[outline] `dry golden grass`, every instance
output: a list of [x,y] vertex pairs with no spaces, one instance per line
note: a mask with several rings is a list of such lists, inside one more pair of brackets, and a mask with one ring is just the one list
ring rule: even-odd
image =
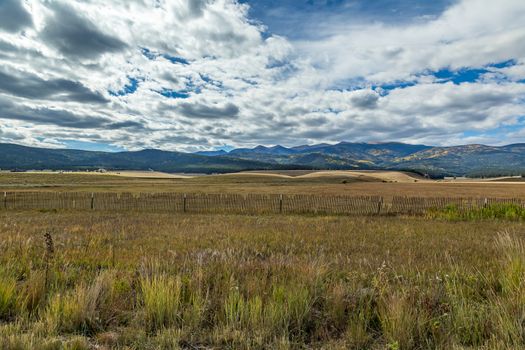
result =
[[[470,222],[388,217],[370,218],[285,216],[185,215],[136,213],[64,212],[0,212],[0,348],[7,349],[315,349],[417,349],[485,348],[490,349],[524,348],[525,238],[522,223],[491,220]],[[53,253],[46,252],[44,232],[51,232]],[[47,287],[44,278],[48,257],[50,266]]]
[[[493,251],[490,242],[502,227],[517,230],[522,227],[521,223],[492,221],[474,222],[454,222],[430,220],[423,218],[383,218],[313,217],[268,215],[260,216],[216,215],[199,215],[131,213],[121,212],[114,213],[70,212],[59,213],[30,211],[0,213],[3,227],[0,231],[4,235],[15,230],[18,236],[12,237],[8,235],[2,246],[9,244],[15,249],[18,238],[28,239],[40,249],[42,234],[52,228],[57,251],[62,244],[69,248],[61,254],[71,254],[71,258],[91,261],[95,266],[108,257],[111,240],[118,240],[118,249],[123,251],[115,258],[122,263],[131,262],[136,263],[147,252],[164,259],[199,249],[235,250],[262,241],[270,252],[286,252],[290,245],[299,242],[293,255],[311,255],[324,250],[337,253],[343,253],[351,259],[350,264],[361,262],[362,267],[369,266],[372,271],[388,260],[397,265],[430,266],[438,270],[448,265],[447,256],[455,260],[466,259],[466,265],[474,266],[492,264],[487,258]],[[480,254],[475,255],[461,254],[467,248]],[[102,250],[96,243],[103,243],[109,246]],[[473,234],[478,238],[472,241]]]
[[79,174],[70,174],[0,173],[0,191],[77,191],[100,192],[162,192],[207,193],[241,193],[292,194],[361,195],[382,196],[386,198],[394,196],[443,197],[483,197],[506,198],[525,198],[525,183],[515,182],[489,182],[481,183],[443,182],[414,179],[415,182],[384,182],[376,177],[367,176],[366,173],[356,176],[345,176],[337,172],[330,176],[298,176],[239,175],[232,174],[228,175],[199,176],[185,179],[173,178],[142,178],[107,175]]
[[[83,211],[0,211],[0,349],[407,349],[520,349],[525,347],[525,241],[523,221],[479,220],[484,217],[507,217],[508,206],[504,215],[485,215],[489,207],[468,218],[449,210],[424,217],[364,217],[277,215],[246,216]],[[0,173],[0,191],[53,191],[317,194],[440,197],[476,197],[525,198],[525,185],[518,183],[464,183],[424,181],[410,182],[375,176],[338,173],[315,176],[302,173],[202,176],[190,178],[146,178],[88,174]]]

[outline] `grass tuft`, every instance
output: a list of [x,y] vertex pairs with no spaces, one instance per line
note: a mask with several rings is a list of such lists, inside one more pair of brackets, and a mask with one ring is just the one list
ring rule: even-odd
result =
[[181,324],[182,318],[182,282],[179,276],[174,277],[165,275],[141,277],[140,283],[145,317],[145,324],[148,330],[152,332],[165,328]]

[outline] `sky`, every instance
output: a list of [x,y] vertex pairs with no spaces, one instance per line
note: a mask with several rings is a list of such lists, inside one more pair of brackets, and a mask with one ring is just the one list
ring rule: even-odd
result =
[[151,148],[188,152],[279,144],[289,146],[327,142],[401,142],[444,146],[471,143],[498,145],[525,142],[525,3],[519,0],[194,0],[0,0],[0,141],[30,146],[115,151]]

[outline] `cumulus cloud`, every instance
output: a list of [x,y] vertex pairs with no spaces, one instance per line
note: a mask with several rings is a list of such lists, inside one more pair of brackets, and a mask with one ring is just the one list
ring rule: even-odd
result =
[[[490,142],[503,142],[507,134],[517,140],[525,111],[525,35],[522,20],[525,16],[525,2],[516,0],[458,0],[434,16],[413,21],[344,23],[341,16],[323,18],[318,37],[300,40],[272,34],[263,24],[250,18],[249,3],[232,0],[69,0],[2,0],[0,7],[0,140],[33,145],[57,146],[65,139],[112,144],[130,149],[154,148],[193,151],[225,145],[242,146],[348,141],[399,141],[438,144],[459,143],[474,139],[464,132],[476,132]],[[513,129],[495,139],[483,136],[506,127]],[[469,77],[462,80],[450,78],[462,74]]]
[[2,0],[0,3],[0,28],[8,32],[18,32],[25,28],[33,25],[33,23],[31,15],[24,6],[21,0]]
[[363,90],[356,91],[352,94],[351,99],[353,105],[358,108],[363,109],[373,109],[377,108],[379,98],[379,94],[377,92],[363,89]]
[[93,103],[97,104],[109,102],[100,93],[92,91],[84,86],[79,82],[62,78],[45,80],[37,76],[23,72],[10,70],[5,67],[0,67],[0,92],[7,93],[16,96],[35,100],[42,99],[58,101],[74,101],[82,103]]
[[79,14],[78,11],[65,4],[56,2],[49,4],[53,14],[46,19],[46,25],[40,34],[44,43],[51,45],[65,55],[75,58],[95,58],[104,53],[121,51],[126,47],[125,43],[119,39],[101,31],[93,22]]
[[7,119],[11,119],[31,122],[35,124],[35,131],[39,124],[55,125],[56,126],[74,128],[101,128],[106,126],[109,122],[109,120],[105,118],[97,116],[86,116],[76,114],[70,111],[45,107],[31,107],[19,104],[16,104],[6,100],[0,100],[0,118]]
[[322,40],[315,41],[299,42],[298,47],[304,52],[308,52],[315,60],[317,64],[323,66],[328,85],[335,80],[359,77],[370,82],[380,82],[413,79],[414,75],[447,67],[454,69],[465,67],[479,67],[488,64],[525,56],[525,33],[521,19],[525,16],[525,3],[518,0],[504,0],[496,2],[481,0],[463,0],[450,7],[438,17],[427,21],[399,25],[378,23],[354,26],[350,23],[333,23],[325,26]]
[[215,119],[223,119],[236,118],[239,112],[239,108],[235,104],[229,103],[223,106],[210,106],[197,103],[196,104],[182,103],[179,107],[181,114],[187,117],[192,118]]

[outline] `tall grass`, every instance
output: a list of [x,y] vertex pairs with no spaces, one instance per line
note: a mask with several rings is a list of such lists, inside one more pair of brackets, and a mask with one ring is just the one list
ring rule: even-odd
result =
[[[450,221],[415,218],[271,217],[211,216],[127,215],[23,213],[6,215],[0,228],[0,316],[0,349],[161,349],[194,348],[240,349],[400,349],[525,348],[525,246],[521,223],[510,221]],[[40,232],[51,223],[54,227],[54,261],[49,267],[48,289],[45,286],[45,248]],[[26,258],[18,259],[21,244],[13,238],[21,236],[28,245]],[[114,265],[107,244],[118,244]]]
[[103,272],[89,285],[79,284],[74,289],[56,293],[51,296],[44,311],[44,318],[50,333],[80,333],[88,335],[104,330],[109,322],[112,313],[111,308],[111,291],[113,284],[111,272]]
[[144,309],[146,327],[151,331],[155,331],[167,327],[176,326],[180,326],[182,322],[182,283],[180,277],[172,277],[164,275],[159,276],[145,277],[141,279],[141,286],[142,298]]
[[8,320],[15,315],[16,302],[17,296],[16,280],[9,273],[5,268],[0,267],[0,320]]

